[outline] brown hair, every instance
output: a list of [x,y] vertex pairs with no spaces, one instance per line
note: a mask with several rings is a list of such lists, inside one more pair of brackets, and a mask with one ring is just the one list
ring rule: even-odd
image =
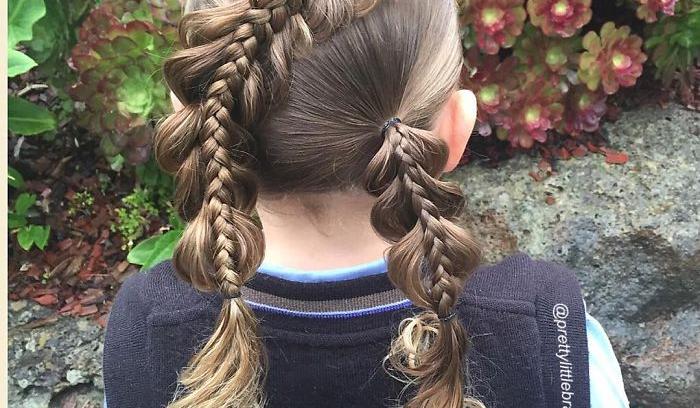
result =
[[[269,194],[363,189],[377,198],[370,217],[376,232],[393,244],[387,253],[389,278],[423,312],[401,323],[399,336],[393,341],[386,359],[405,381],[419,386],[406,407],[457,407],[479,403],[465,396],[467,334],[459,319],[449,318],[472,270],[479,264],[479,248],[466,231],[455,223],[465,201],[457,185],[438,179],[449,157],[446,144],[432,130],[437,113],[457,87],[462,61],[455,5],[448,0],[191,0],[179,27],[182,46],[165,64],[166,81],[184,106],[161,123],[154,146],[160,166],[177,177],[176,207],[188,226],[174,253],[174,264],[180,276],[202,291],[219,291],[225,299],[215,332],[180,376],[181,389],[171,407],[256,407],[264,405],[265,355],[255,315],[240,295],[240,287],[253,277],[264,255],[264,241],[260,226],[252,216],[258,193]],[[392,117],[402,118],[382,132],[383,124]]]

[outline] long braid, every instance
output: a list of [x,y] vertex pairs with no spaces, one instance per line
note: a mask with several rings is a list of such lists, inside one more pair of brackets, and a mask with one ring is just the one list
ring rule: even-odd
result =
[[464,381],[468,376],[463,360],[467,347],[467,334],[461,322],[452,314],[471,272],[478,264],[480,256],[479,247],[466,231],[456,224],[456,218],[463,208],[464,199],[457,185],[437,179],[447,160],[447,147],[440,138],[427,131],[396,123],[384,132],[384,143],[367,168],[366,189],[379,197],[372,211],[372,222],[377,231],[395,244],[388,251],[389,276],[394,285],[401,289],[414,304],[427,310],[401,323],[399,336],[393,343],[387,359],[395,370],[419,386],[417,393],[405,406],[409,408],[479,406],[477,401],[465,396]]
[[[210,339],[195,356],[180,378],[181,387],[171,407],[257,407],[265,404],[261,384],[265,376],[266,356],[258,334],[255,315],[240,297],[240,288],[255,274],[264,253],[264,242],[261,230],[252,217],[258,190],[255,174],[255,143],[248,129],[258,121],[268,107],[259,56],[275,41],[275,37],[300,10],[300,1],[271,0],[259,0],[246,9],[217,10],[214,14],[194,13],[181,22],[181,39],[186,48],[169,59],[165,66],[166,76],[178,97],[189,105],[182,112],[176,113],[162,124],[156,146],[159,161],[164,169],[176,169],[179,194],[178,211],[189,222],[174,255],[174,263],[179,274],[199,289],[220,292],[224,299],[218,323]],[[288,71],[288,63],[281,60],[285,57],[291,58],[291,51],[274,57],[273,64]],[[304,20],[294,19],[292,24],[298,27]],[[208,60],[202,60],[202,52],[213,57]],[[214,71],[209,78],[201,73]]]

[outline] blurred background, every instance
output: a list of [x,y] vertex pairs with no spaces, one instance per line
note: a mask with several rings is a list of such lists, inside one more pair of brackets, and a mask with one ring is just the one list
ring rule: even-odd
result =
[[[459,169],[449,176],[461,183],[469,201],[467,220],[483,242],[490,263],[519,249],[535,257],[564,263],[576,270],[583,285],[588,309],[606,328],[619,359],[632,407],[700,407],[700,258],[698,233],[700,229],[698,172],[700,151],[700,0],[464,0],[460,3],[464,50],[463,86],[477,93],[480,122]],[[170,108],[159,66],[176,46],[179,0],[9,0],[9,215],[9,331],[10,407],[99,407],[102,399],[101,356],[104,330],[113,297],[124,279],[170,256],[183,226],[172,206],[173,182],[153,162],[151,144],[155,124]]]

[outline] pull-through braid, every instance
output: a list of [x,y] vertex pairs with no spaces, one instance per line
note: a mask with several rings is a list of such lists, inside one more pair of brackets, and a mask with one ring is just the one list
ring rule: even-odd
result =
[[406,408],[479,406],[479,402],[465,396],[466,365],[463,361],[467,346],[467,334],[459,319],[451,318],[456,304],[473,269],[478,265],[480,256],[479,247],[466,231],[457,224],[457,217],[462,211],[464,199],[458,186],[438,179],[446,163],[448,151],[443,141],[433,133],[395,122],[384,134],[384,143],[368,166],[365,181],[367,191],[379,197],[372,211],[372,224],[380,234],[394,243],[387,253],[390,279],[413,303],[427,311],[403,321],[387,359],[395,370],[404,377],[397,379],[418,385],[418,390],[413,398],[405,404]]
[[[270,109],[271,90],[283,90],[293,54],[294,42],[307,30],[301,14],[301,0],[253,0],[246,9],[243,4],[194,12],[184,17],[179,29],[184,49],[176,53],[165,63],[165,75],[171,88],[186,107],[166,120],[160,127],[156,142],[156,154],[162,167],[176,174],[179,213],[188,223],[174,254],[174,264],[179,274],[199,290],[220,292],[224,298],[217,326],[209,340],[181,374],[179,390],[171,407],[258,407],[265,404],[261,385],[265,377],[266,357],[254,313],[240,297],[240,288],[254,276],[264,254],[264,242],[261,230],[252,217],[258,193],[255,171],[256,143],[249,131]],[[264,76],[262,68],[267,63],[274,73]]]

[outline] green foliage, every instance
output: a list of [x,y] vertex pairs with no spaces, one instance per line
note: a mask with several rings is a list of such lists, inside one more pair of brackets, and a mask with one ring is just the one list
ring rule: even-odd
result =
[[183,229],[175,229],[159,235],[151,237],[137,244],[128,254],[127,259],[130,263],[141,265],[143,271],[155,265],[164,260],[171,258],[175,248],[183,233]]
[[72,200],[70,201],[69,206],[67,211],[69,216],[73,217],[79,213],[87,215],[91,214],[92,207],[94,203],[94,196],[88,191],[81,191],[76,193]]
[[19,244],[24,250],[29,251],[34,246],[35,246],[42,250],[46,248],[50,234],[50,226],[28,225],[20,229],[17,234],[17,239]]
[[30,209],[36,204],[36,195],[24,192],[20,194],[16,199],[14,205],[8,213],[8,229],[15,230],[20,247],[28,252],[34,245],[42,250],[46,247],[50,234],[50,226],[30,225],[28,220]]
[[28,52],[36,62],[46,68],[46,73],[52,76],[60,73],[63,77],[68,71],[68,67],[64,61],[70,50],[77,41],[77,33],[75,27],[88,10],[94,3],[94,0],[73,0],[69,1],[57,0],[45,0],[46,14],[34,24],[32,40],[27,43]]
[[12,167],[8,165],[8,184],[12,187],[16,189],[24,189],[25,185],[24,179],[21,173]]
[[679,14],[675,16],[664,16],[650,28],[650,34],[645,43],[645,47],[651,54],[651,59],[656,69],[655,75],[666,87],[671,86],[675,79],[682,99],[689,105],[695,104],[700,105],[700,100],[694,101],[696,97],[693,93],[692,89],[697,80],[693,72],[693,66],[700,66],[700,5],[691,7],[686,14]]
[[23,227],[28,224],[27,217],[28,210],[36,203],[36,195],[28,193],[21,193],[15,201],[14,209],[9,211],[8,216],[8,228],[13,229]]
[[32,68],[37,65],[35,61],[21,52],[14,49],[21,41],[27,41],[32,39],[32,27],[46,12],[45,6],[43,0],[10,0],[8,6],[8,76],[13,77],[28,71]]
[[124,248],[131,248],[134,242],[143,236],[146,227],[152,218],[158,216],[159,212],[151,198],[151,193],[146,189],[140,188],[136,188],[133,192],[122,199],[123,206],[116,209],[117,222],[112,224],[110,228],[112,232],[118,232],[122,237],[125,242]]
[[[25,73],[38,65],[33,59],[15,48],[22,42],[31,41],[33,37],[32,28],[46,13],[45,5],[43,0],[10,0],[8,11],[8,76],[13,77]],[[48,109],[38,106],[18,97],[10,96],[8,100],[8,127],[11,132],[18,135],[35,135],[56,128],[56,121],[54,116]]]
[[176,1],[112,1],[105,1],[90,13],[80,28],[79,36],[80,42],[72,49],[70,61],[78,76],[78,80],[70,87],[69,94],[79,104],[78,123],[100,137],[102,151],[110,160],[114,168],[120,168],[123,160],[132,165],[144,163],[148,159],[153,135],[152,120],[161,117],[170,109],[169,100],[160,69],[165,56],[171,53],[175,38],[174,24],[180,4]]
[[21,98],[13,96],[9,96],[8,101],[8,128],[14,133],[20,135],[34,135],[55,129],[57,125],[55,117],[48,109],[29,102]]
[[152,192],[152,198],[159,208],[167,207],[171,205],[171,201],[174,195],[175,183],[173,177],[165,173],[160,169],[153,158],[145,163],[135,167],[135,174],[140,185]]
[[30,70],[37,65],[35,61],[25,54],[19,51],[11,48],[8,52],[8,76],[13,77],[26,72]]

